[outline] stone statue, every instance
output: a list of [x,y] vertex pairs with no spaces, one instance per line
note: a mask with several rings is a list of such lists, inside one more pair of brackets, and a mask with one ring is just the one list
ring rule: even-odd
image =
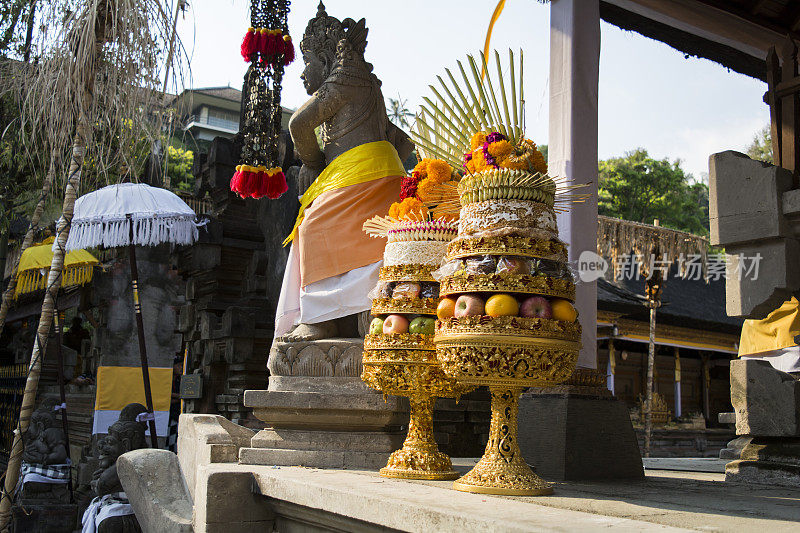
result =
[[[137,421],[137,416],[148,411],[142,404],[132,403],[124,407],[117,422],[110,426],[108,435],[98,441],[97,448],[99,457],[98,468],[94,473],[91,486],[96,496],[89,508],[94,510],[95,515],[103,505],[128,505],[127,501],[117,497],[117,493],[124,492],[117,471],[116,463],[119,456],[129,451],[147,447],[145,432],[147,428],[147,423]],[[136,533],[142,531],[134,514],[125,514],[118,516],[111,516],[103,520],[97,527],[98,533],[111,532]]]
[[[349,18],[340,21],[326,13],[321,1],[316,17],[309,22],[300,45],[305,65],[302,80],[311,98],[291,116],[289,127],[296,150],[303,162],[298,179],[302,196],[300,215],[292,235],[294,240],[287,265],[276,316],[276,339],[293,342],[357,335],[344,330],[355,331],[355,314],[370,309],[366,294],[376,281],[384,244],[381,240],[368,238],[361,230],[361,224],[371,216],[387,214],[389,205],[399,197],[399,180],[405,173],[402,163],[411,153],[413,145],[408,136],[388,120],[379,81],[364,57],[368,32],[364,18],[357,22]],[[321,134],[322,149],[315,133],[317,126]]]
[[29,464],[46,465],[65,464],[67,460],[66,439],[58,418],[58,413],[55,409],[56,401],[47,398],[32,415],[30,424],[23,440],[25,444],[23,452],[23,461]]

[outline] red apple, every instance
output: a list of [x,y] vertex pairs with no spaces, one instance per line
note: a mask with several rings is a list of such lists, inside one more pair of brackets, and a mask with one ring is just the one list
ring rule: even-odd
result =
[[532,296],[523,301],[520,307],[519,315],[524,317],[551,318],[552,315],[550,303],[547,299],[541,296]]
[[408,332],[409,324],[409,320],[402,315],[392,314],[385,319],[382,330],[384,334],[389,334],[404,333]]
[[455,317],[476,316],[483,315],[485,310],[485,305],[483,299],[478,296],[469,294],[462,294],[456,301],[454,315]]

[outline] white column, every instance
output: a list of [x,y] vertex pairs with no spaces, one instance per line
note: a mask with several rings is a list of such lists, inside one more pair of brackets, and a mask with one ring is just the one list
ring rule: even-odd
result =
[[[551,4],[549,134],[548,146],[549,172],[552,176],[563,176],[573,179],[575,183],[592,183],[583,192],[592,194],[588,202],[574,205],[569,212],[558,216],[561,238],[569,244],[569,259],[575,265],[583,251],[596,252],[597,227],[598,91],[600,40],[599,0],[553,0]],[[578,283],[576,302],[583,328],[582,342],[583,346],[577,362],[580,367],[597,368],[596,340],[597,286],[596,282]]]

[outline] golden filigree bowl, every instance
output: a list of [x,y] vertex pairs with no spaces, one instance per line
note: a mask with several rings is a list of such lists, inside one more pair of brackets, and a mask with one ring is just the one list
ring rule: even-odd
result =
[[528,257],[567,261],[567,249],[565,244],[555,239],[547,240],[536,238],[511,235],[484,237],[455,240],[448,244],[447,259],[455,259],[481,255],[499,255]]
[[410,397],[410,417],[407,437],[401,449],[392,453],[385,467],[380,470],[381,476],[394,478],[440,480],[456,479],[459,475],[454,471],[449,457],[439,451],[433,435],[433,410],[436,397],[457,397],[475,388],[462,385],[445,375],[438,363],[435,351],[409,348],[390,349],[365,349],[362,361],[363,365],[362,380],[369,386],[386,394]]
[[575,287],[573,281],[545,276],[537,276],[525,274],[473,274],[458,272],[452,275],[444,277],[441,281],[440,292],[441,296],[448,296],[472,292],[511,293],[522,294],[533,294],[550,297],[559,297],[573,301],[575,297]]
[[[567,380],[575,370],[580,344],[581,324],[547,319],[481,316],[475,317],[453,318],[437,322],[435,340],[437,357],[445,374],[465,385],[487,385],[490,389],[492,414],[489,437],[484,455],[472,470],[453,483],[455,489],[467,492],[509,495],[542,495],[552,493],[552,487],[532,471],[523,458],[517,442],[517,421],[519,398],[524,388],[532,386],[552,386]],[[465,292],[481,291],[476,286],[467,284]],[[446,277],[442,282],[443,289],[447,281]]]
[[439,302],[439,298],[399,298],[386,297],[373,299],[371,313],[375,316],[385,314],[405,314],[436,315],[436,309]]

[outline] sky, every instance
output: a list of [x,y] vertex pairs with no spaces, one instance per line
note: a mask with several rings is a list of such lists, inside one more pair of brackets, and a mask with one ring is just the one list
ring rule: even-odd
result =
[[[708,172],[708,155],[728,149],[743,151],[758,131],[769,122],[769,108],[761,101],[767,85],[703,59],[690,58],[664,44],[602,22],[599,100],[599,159],[615,158],[641,146],[656,158],[680,159],[682,168],[698,179]],[[405,99],[410,110],[415,112],[424,97],[431,94],[428,85],[458,60],[483,48],[485,33],[495,2],[472,0],[406,0],[391,2],[384,0],[326,0],[327,13],[338,18],[365,18],[369,32],[366,57],[383,83],[383,97]],[[239,54],[240,41],[249,24],[249,0],[189,0],[190,8],[178,24],[186,70],[185,86],[197,88],[229,85],[240,89],[247,66]],[[532,0],[509,0],[493,32],[492,47],[507,55],[507,49],[523,50],[525,57],[526,133],[537,143],[547,144],[548,118],[549,7]],[[282,105],[295,109],[308,98],[299,77],[303,69],[301,57],[287,68],[283,82]],[[293,0],[289,17],[290,33],[298,46],[308,20],[316,14],[317,0]]]

